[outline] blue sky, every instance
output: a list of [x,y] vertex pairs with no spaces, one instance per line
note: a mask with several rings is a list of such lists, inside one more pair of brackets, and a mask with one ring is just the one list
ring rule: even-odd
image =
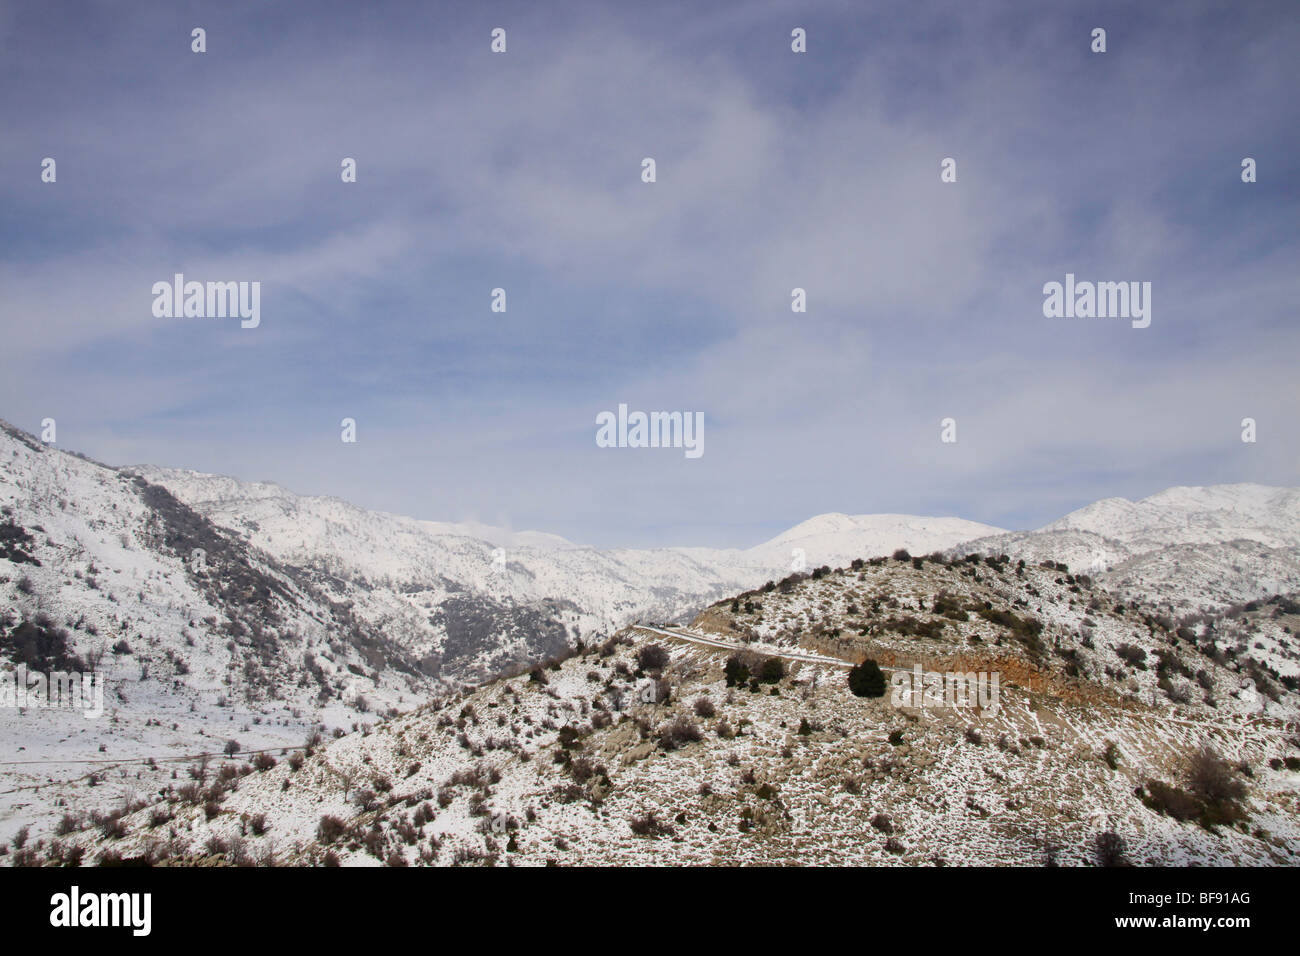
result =
[[[1293,3],[1029,3],[291,4],[261,1],[200,4],[0,4],[0,335],[0,416],[32,430],[54,416],[61,444],[115,464],[146,462],[231,474],[418,517],[537,528],[598,545],[751,544],[821,511],[951,514],[1010,527],[1034,527],[1101,496],[1141,497],[1171,485],[1240,481],[1298,485],[1297,254],[1300,9]],[[153,318],[151,285],[180,271],[189,278],[262,282],[262,324]],[[1141,331],[1118,319],[1044,319],[1042,285],[1069,272],[1083,279],[1152,282],[1153,323]],[[619,406],[705,413],[705,455],[690,461],[678,450],[597,448],[594,416]],[[790,289],[807,289],[809,312],[790,313]],[[941,444],[939,420],[957,419],[958,443]],[[508,53],[489,52],[491,28],[507,29]],[[1256,445],[1238,440],[1244,416],[1259,421]],[[358,183],[340,182],[342,157],[358,159]],[[1258,160],[1259,182],[1239,181],[1243,156]],[[357,419],[357,444],[338,440],[342,417]],[[58,160],[58,183],[39,182],[44,156]],[[958,182],[940,183],[939,161],[957,159]],[[658,183],[640,182],[642,157],[657,159]],[[808,30],[808,53],[789,51],[794,26]],[[1108,52],[1090,53],[1090,30],[1107,29]],[[508,312],[488,310],[494,287],[507,289]],[[193,27],[207,30],[207,53],[190,52]]]

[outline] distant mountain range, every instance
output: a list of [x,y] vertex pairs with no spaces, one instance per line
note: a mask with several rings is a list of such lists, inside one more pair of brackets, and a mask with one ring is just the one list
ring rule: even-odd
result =
[[368,511],[334,498],[297,495],[278,486],[172,469],[137,467],[126,471],[166,490],[207,519],[283,563],[304,570],[332,599],[350,602],[358,615],[405,643],[440,658],[440,672],[481,678],[559,649],[555,642],[531,640],[508,625],[526,608],[552,620],[572,639],[608,633],[636,619],[672,620],[687,617],[712,600],[807,567],[842,565],[857,557],[890,553],[901,546],[922,553],[946,548],[1002,529],[954,518],[925,518],[897,515],[820,515],[750,549],[671,548],[598,550],[540,532],[513,532],[482,525],[433,522]]
[[1214,608],[1300,588],[1300,491],[1251,485],[1174,488],[1138,502],[1108,498],[1034,532],[1013,532],[953,517],[820,514],[753,548],[594,549],[541,532],[512,532],[475,524],[448,524],[368,511],[334,498],[297,495],[276,485],[158,467],[113,468],[48,445],[0,421],[0,672],[18,666],[47,671],[90,665],[107,678],[106,720],[92,721],[71,713],[0,708],[0,731],[40,766],[17,772],[44,779],[70,753],[128,757],[216,749],[233,737],[244,747],[297,744],[317,726],[345,727],[391,710],[405,710],[442,692],[528,669],[583,642],[589,646],[635,621],[682,622],[721,599],[803,572],[905,550],[915,554],[980,552],[1063,562],[1117,593],[1138,595],[1174,612]]
[[1225,606],[1269,594],[1286,593],[1300,589],[1300,490],[1245,483],[1204,487],[1174,487],[1136,502],[1120,498],[1101,499],[1033,532],[1010,532],[964,542],[954,549],[955,553],[1002,552],[1038,561],[1050,559],[1066,563],[1072,570],[1095,574],[1101,582],[1115,591],[1167,602],[1175,610]]

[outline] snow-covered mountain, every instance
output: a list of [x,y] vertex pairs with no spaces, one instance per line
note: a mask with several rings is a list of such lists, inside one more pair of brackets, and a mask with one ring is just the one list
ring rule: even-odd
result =
[[961,519],[886,515],[821,515],[751,549],[672,548],[599,550],[536,532],[509,532],[484,526],[437,523],[364,510],[334,498],[297,495],[278,486],[172,469],[140,467],[129,471],[167,490],[203,516],[288,565],[303,569],[333,600],[348,601],[357,615],[398,641],[439,659],[442,671],[480,679],[560,649],[512,639],[502,622],[525,608],[545,608],[575,639],[608,634],[636,619],[674,620],[691,614],[714,599],[782,577],[803,566],[842,565],[855,558],[887,554],[900,547],[931,551],[1001,530]]
[[[113,468],[52,447],[0,421],[0,679],[13,682],[15,670],[92,672],[104,679],[104,719],[87,719],[77,710],[0,705],[0,727],[12,762],[0,800],[0,830],[54,811],[39,795],[86,775],[86,759],[105,762],[93,775],[93,800],[108,806],[164,779],[167,755],[297,745],[321,727],[343,731],[463,687],[521,671],[602,640],[634,621],[683,621],[717,601],[807,569],[834,568],[904,548],[913,553],[988,551],[1066,562],[1078,573],[1100,552],[1108,569],[1096,582],[1120,593],[1150,594],[1173,609],[1192,610],[1300,587],[1298,491],[1250,486],[1171,490],[1141,502],[1102,501],[1035,532],[1016,533],[956,518],[825,514],[810,519],[753,548],[594,549],[552,535],[423,520],[364,510],[337,499],[297,495],[276,485],[156,467]],[[1273,635],[1269,660],[1290,661],[1289,634]]]
[[[634,627],[528,675],[492,681],[400,715],[374,729],[311,744],[281,758],[223,760],[209,787],[165,782],[145,799],[92,818],[73,800],[57,839],[32,839],[13,855],[25,863],[347,866],[582,865],[1160,865],[1294,865],[1300,852],[1300,822],[1295,809],[1297,682],[1294,650],[1279,674],[1254,655],[1261,636],[1289,637],[1300,623],[1300,604],[1274,598],[1235,620],[1175,625],[1064,571],[994,558],[902,560],[900,555],[817,574],[801,574],[708,608],[686,628]],[[956,669],[973,680],[999,678],[978,700],[895,694],[921,670],[938,679]],[[856,685],[849,665],[868,656],[890,672],[891,691]]]
[[1039,530],[1043,532],[1082,530],[1144,551],[1160,545],[1222,543],[1248,538],[1273,548],[1300,547],[1300,490],[1243,483],[1205,487],[1173,487],[1135,502],[1120,498],[1106,498],[1073,512]]
[[1135,502],[1115,497],[1095,502],[1035,531],[1003,533],[961,543],[951,553],[1003,553],[1033,561],[1052,560],[1067,564],[1072,571],[1089,574],[1118,593],[1165,601],[1175,610],[1219,608],[1271,594],[1284,594],[1300,589],[1300,489],[1247,484],[1231,484],[1205,487],[1174,487]]
[[[551,535],[426,521],[367,511],[333,498],[299,496],[275,485],[159,468],[118,469],[46,445],[0,421],[0,678],[12,681],[20,664],[30,672],[91,671],[103,678],[105,718],[88,719],[75,709],[0,706],[0,729],[13,757],[27,762],[6,776],[15,786],[42,787],[84,775],[86,758],[110,761],[222,750],[230,739],[243,748],[296,745],[321,726],[344,729],[394,709],[405,710],[454,686],[517,671],[606,635],[636,619],[686,618],[716,599],[788,574],[797,547],[810,567],[906,547],[929,550],[996,529],[951,519],[823,516],[753,549],[676,548],[596,550]],[[107,772],[96,778],[96,800],[127,799],[138,782]],[[12,788],[5,800],[26,806],[34,793]]]
[[938,518],[891,514],[863,515],[855,516],[832,513],[811,518],[744,554],[758,559],[760,565],[790,564],[794,549],[803,550],[809,566],[841,566],[854,558],[887,555],[900,548],[919,554],[948,549],[966,541],[1005,532],[992,526],[957,518]]

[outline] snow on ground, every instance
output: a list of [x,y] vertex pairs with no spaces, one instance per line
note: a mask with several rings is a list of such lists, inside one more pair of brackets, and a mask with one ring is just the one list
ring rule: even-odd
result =
[[[1057,667],[1024,668],[1025,651],[1008,639],[998,651],[1006,663],[999,711],[903,708],[848,693],[843,666],[789,659],[778,683],[728,688],[722,670],[734,642],[720,637],[725,608],[708,611],[677,641],[673,629],[635,629],[537,673],[498,681],[320,746],[296,768],[283,760],[270,770],[249,772],[205,808],[204,797],[168,800],[124,817],[125,836],[106,838],[92,830],[65,838],[97,853],[356,865],[473,864],[868,864],[927,865],[1092,863],[1099,832],[1120,833],[1128,860],[1152,865],[1293,864],[1300,849],[1299,774],[1280,761],[1297,753],[1293,730],[1282,717],[1196,703],[1181,706],[1066,678]],[[740,612],[729,633],[753,626],[748,619],[797,607],[825,610],[821,623],[846,623],[835,602],[863,603],[877,584],[900,603],[938,583],[945,595],[1001,594],[1000,588],[1031,586],[1047,607],[1057,571],[982,567],[982,580],[963,577],[973,563],[918,570],[892,561],[773,590],[760,612]],[[1239,825],[1206,827],[1158,813],[1134,793],[1153,779],[1181,784],[1188,754],[1208,742],[1232,765],[1249,767],[1248,818]],[[940,641],[874,634],[863,645],[901,657],[907,649],[932,667],[944,652]],[[640,670],[642,652],[653,643],[671,652],[661,677],[672,687],[667,699],[648,691],[660,672]],[[780,644],[788,655],[823,653],[833,642],[823,631]],[[967,659],[980,623],[964,630],[961,652],[948,645],[948,660]],[[673,747],[663,732],[682,719],[697,731]],[[338,818],[341,834],[319,839],[326,817]],[[1056,624],[1042,632],[1049,647]]]
[[[60,848],[318,863],[331,851],[349,866],[399,862],[1040,862],[1051,846],[1064,862],[1085,862],[1100,826],[1122,833],[1137,861],[1288,863],[1296,847],[1295,739],[1300,535],[1295,490],[1245,486],[1171,490],[1140,502],[1102,501],[1034,533],[1014,534],[954,518],[820,515],[753,549],[595,550],[544,534],[429,522],[363,511],[335,499],[299,497],[277,486],[161,469],[118,470],[50,448],[0,422],[0,634],[35,621],[104,682],[104,715],[93,719],[69,708],[0,707],[0,842],[29,827],[28,854]],[[1003,667],[1006,705],[1001,714],[913,713],[845,693],[845,666],[869,652],[887,667]],[[1132,794],[1149,777],[1177,779],[1189,750],[1205,741],[1251,768],[1250,826],[1205,829],[1155,813]],[[788,658],[778,690],[725,687],[721,663],[736,649]],[[671,699],[649,704],[634,654],[653,640],[672,648]],[[1012,561],[865,561],[903,547],[917,553],[1012,555]],[[665,750],[660,731],[680,717],[696,725],[703,739]],[[605,638],[634,620],[679,622],[608,646]],[[339,816],[349,833],[327,845],[316,840],[323,814]],[[189,556],[195,539],[210,548],[213,567],[196,570]],[[531,661],[555,657],[540,683],[526,676]],[[713,702],[715,717],[694,714],[698,697]],[[580,638],[587,650],[559,663]],[[787,577],[791,564],[818,570]]]

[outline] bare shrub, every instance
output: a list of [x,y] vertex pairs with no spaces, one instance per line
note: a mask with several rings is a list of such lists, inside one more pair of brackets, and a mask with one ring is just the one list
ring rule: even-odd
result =
[[658,742],[660,747],[667,751],[673,751],[693,742],[699,742],[702,738],[702,734],[698,726],[683,714],[659,729],[658,736]]
[[1113,831],[1107,831],[1096,835],[1094,843],[1094,851],[1098,865],[1105,867],[1122,867],[1130,865],[1125,856],[1126,844],[1122,837]]
[[326,844],[332,844],[342,837],[346,830],[346,824],[336,816],[324,815],[319,822],[317,830],[317,837],[320,842]]
[[663,835],[671,835],[674,831],[671,825],[659,820],[654,811],[649,811],[645,815],[629,819],[629,825],[634,835],[656,838]]
[[637,653],[637,664],[644,671],[657,670],[661,671],[669,665],[670,656],[667,650],[658,644],[650,644],[639,649]]
[[1236,803],[1246,796],[1246,785],[1236,777],[1232,766],[1207,744],[1194,753],[1188,760],[1187,774],[1190,790],[1209,804]]
[[1143,803],[1152,809],[1180,821],[1192,820],[1199,816],[1201,809],[1200,801],[1192,794],[1176,786],[1157,780],[1147,781]]

